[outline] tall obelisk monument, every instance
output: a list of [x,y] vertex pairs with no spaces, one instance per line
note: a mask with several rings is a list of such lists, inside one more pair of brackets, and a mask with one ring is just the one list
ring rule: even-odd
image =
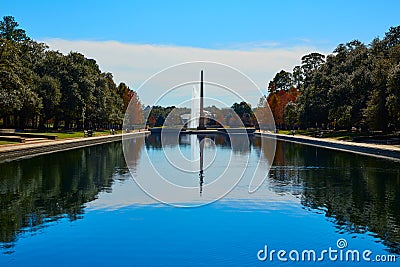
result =
[[201,70],[201,75],[200,92],[200,111],[199,126],[196,128],[199,130],[204,130],[206,129],[204,121],[205,120],[204,115],[204,102],[203,98],[204,96],[203,79],[203,70]]

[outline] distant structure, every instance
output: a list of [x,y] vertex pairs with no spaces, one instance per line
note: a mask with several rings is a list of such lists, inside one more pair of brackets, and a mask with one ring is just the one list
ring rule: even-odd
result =
[[[188,113],[180,115],[181,123],[183,124],[187,124],[187,127],[192,129],[196,129],[198,127],[199,123],[200,112],[199,109],[199,105],[197,105],[198,109],[197,115],[193,115],[192,113]],[[214,118],[215,116],[215,114],[210,112],[210,111],[204,109],[205,123],[205,127],[207,124],[208,117],[209,118]],[[197,102],[195,101],[194,101],[192,102]]]
[[204,110],[204,95],[203,74],[203,70],[201,70],[200,91],[198,87],[194,86],[192,90],[191,113],[189,114],[184,114],[180,115],[182,123],[185,124],[187,123],[188,128],[202,130],[206,129],[205,124],[206,126],[206,117],[212,117],[213,115],[208,111]]
[[[199,96],[198,87],[197,89],[194,85],[193,87],[192,94],[192,98],[191,113],[189,119],[190,120],[188,126],[193,129],[197,127],[199,124],[200,109]],[[181,118],[184,119],[186,118]]]
[[204,121],[205,117],[204,119],[204,96],[203,79],[203,70],[201,70],[201,74],[200,89],[200,113],[199,124],[197,128],[199,130],[204,130],[206,129]]

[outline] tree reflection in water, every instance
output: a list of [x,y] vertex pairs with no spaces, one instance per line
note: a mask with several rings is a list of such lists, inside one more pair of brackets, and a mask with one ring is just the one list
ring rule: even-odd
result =
[[[19,234],[23,232],[34,232],[43,227],[48,223],[66,217],[71,220],[81,219],[84,212],[84,204],[95,199],[100,191],[110,192],[114,173],[122,174],[128,172],[124,159],[121,142],[116,142],[103,145],[94,146],[20,160],[0,164],[0,244],[7,250],[12,248]],[[131,149],[135,150],[138,158],[143,146],[144,138],[137,138]],[[124,177],[123,174],[117,177]]]
[[[269,175],[269,188],[279,194],[290,194],[296,196],[304,207],[322,212],[335,223],[338,232],[355,233],[365,233],[375,235],[394,253],[400,254],[400,163],[388,160],[310,146],[288,142],[278,141],[276,145],[275,156]],[[245,155],[254,149],[256,153],[265,158],[269,157],[272,147],[268,146],[269,142],[263,142],[263,138],[250,136],[250,146],[239,144],[246,144],[241,140],[248,137],[240,135],[233,135],[231,139],[221,134],[213,136],[209,136],[219,147],[229,149],[234,148],[234,153]],[[149,142],[147,146],[161,147],[161,140],[157,143]],[[169,145],[177,145],[175,139],[175,144],[166,140]],[[158,139],[157,135],[150,138]]]
[[394,253],[400,254],[400,163],[388,160],[320,148],[287,142],[277,142],[276,153],[269,177],[272,190],[282,194],[287,193],[295,195],[300,198],[301,204],[308,208],[323,211],[327,217],[332,218],[336,225],[338,232],[357,233],[364,233],[368,231],[379,238]]
[[[277,142],[275,157],[269,176],[268,184],[270,189],[279,194],[290,194],[298,197],[302,205],[311,210],[322,212],[335,224],[338,232],[371,234],[377,237],[394,253],[400,254],[400,163],[387,160],[286,142]],[[0,242],[6,249],[12,247],[21,232],[33,232],[45,226],[47,222],[66,217],[73,221],[83,216],[85,203],[94,200],[101,191],[110,191],[115,173],[125,174],[127,170],[121,142],[105,144],[0,164]],[[261,145],[262,138],[250,136],[250,147],[240,140],[246,136],[234,136],[231,141],[224,135],[210,135],[210,137],[220,149],[235,149],[234,154],[245,155],[252,151],[265,158],[271,147]],[[161,135],[151,135],[145,138],[138,138],[133,142],[129,142],[124,149],[134,150],[133,157],[128,159],[130,166],[137,164],[142,149],[154,150],[161,149]],[[163,140],[169,147],[190,145],[183,136],[178,140]],[[118,179],[130,175],[117,175]]]

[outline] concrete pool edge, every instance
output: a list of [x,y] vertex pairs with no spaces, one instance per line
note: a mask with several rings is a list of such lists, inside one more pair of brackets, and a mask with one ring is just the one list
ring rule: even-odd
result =
[[[63,139],[33,143],[29,143],[9,145],[4,145],[0,146],[0,162],[35,156],[89,146],[112,142],[121,141],[123,136],[127,137],[148,134],[151,132],[149,131],[142,130],[128,133],[113,135],[107,135],[83,138]],[[391,145],[382,145],[362,143],[355,143],[329,139],[323,139],[305,136],[301,136],[297,135],[293,136],[284,134],[278,134],[267,132],[261,132],[257,131],[253,134],[260,136],[275,138],[279,140],[315,146],[330,149],[377,157],[400,161],[400,147],[396,147]]]
[[127,137],[149,134],[151,131],[144,130],[135,131],[135,132],[121,134],[111,135],[107,135],[90,137],[82,138],[64,139],[60,139],[52,141],[47,141],[31,143],[16,144],[10,145],[4,145],[0,146],[0,162],[8,161],[27,157],[31,157],[46,154],[79,148],[101,144],[107,143],[111,142],[122,141],[122,136]]
[[272,138],[279,140],[309,145],[330,149],[371,156],[383,158],[400,161],[400,147],[396,147],[392,145],[383,145],[363,143],[356,143],[336,140],[330,139],[323,139],[312,137],[295,135],[295,136],[283,134],[278,134],[267,132],[258,132],[260,131],[254,133],[255,135]]

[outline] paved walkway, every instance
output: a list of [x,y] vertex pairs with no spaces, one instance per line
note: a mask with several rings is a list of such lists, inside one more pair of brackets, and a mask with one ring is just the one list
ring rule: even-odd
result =
[[361,154],[378,157],[400,160],[400,147],[392,145],[373,144],[363,143],[359,143],[339,140],[327,138],[318,138],[299,135],[276,134],[268,132],[257,132],[254,134],[261,135],[267,137],[273,137],[281,140],[311,145],[321,147],[338,150]]
[[[106,135],[90,137],[74,138],[51,140],[42,140],[34,141],[27,143],[0,145],[0,161],[9,160],[27,156],[33,156],[37,155],[50,153],[82,147],[123,140],[122,139],[122,134],[117,134],[115,135]],[[150,133],[149,131],[145,131],[137,131],[130,133],[125,133],[123,137],[131,137],[144,134]]]

